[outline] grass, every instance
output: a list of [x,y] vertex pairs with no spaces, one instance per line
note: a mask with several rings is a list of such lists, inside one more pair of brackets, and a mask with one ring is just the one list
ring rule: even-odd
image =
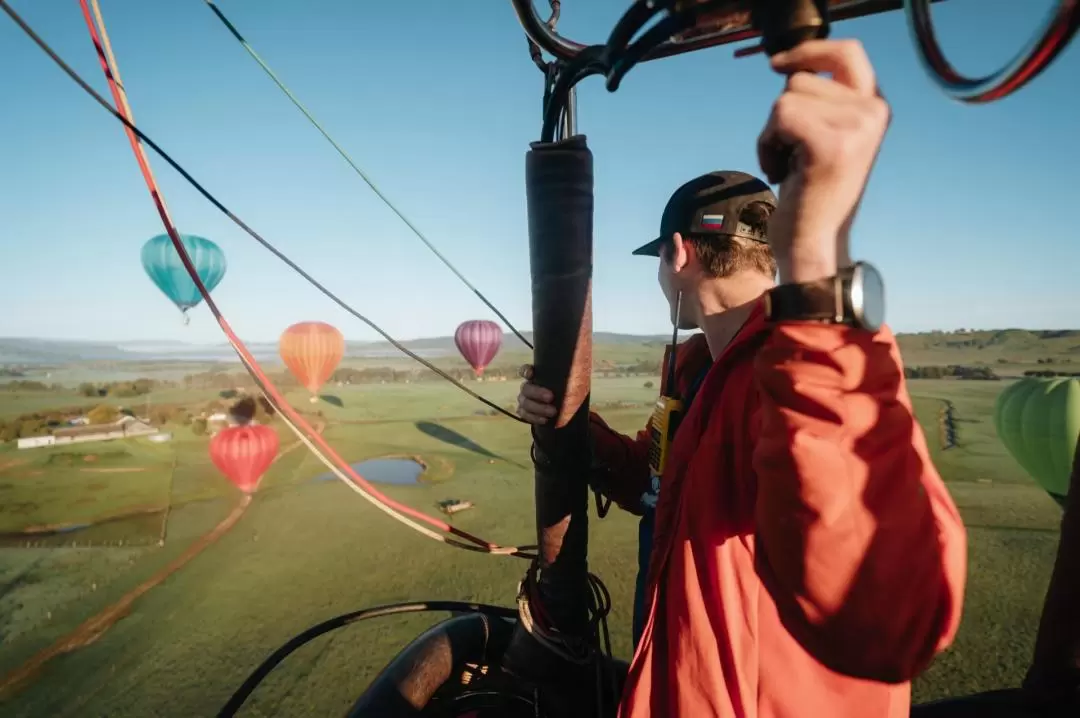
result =
[[[993,403],[1004,382],[921,380],[909,383],[916,411],[930,445],[933,459],[961,513],[968,531],[969,547],[968,585],[962,624],[955,644],[914,685],[914,700],[927,700],[1013,685],[1020,683],[1031,659],[1042,603],[1051,573],[1059,535],[1060,509],[1024,472],[998,441],[992,422]],[[945,401],[953,402],[957,419],[957,447],[942,451],[937,440],[937,408]]]
[[100,522],[115,517],[138,512],[161,510],[168,506],[173,457],[171,449],[143,440],[131,440],[52,447],[0,455],[10,457],[0,470],[0,534],[41,531]]
[[[461,599],[511,605],[525,562],[442,548],[391,520],[340,483],[310,481],[327,470],[304,449],[286,453],[268,473],[250,510],[231,533],[137,602],[132,612],[93,644],[50,662],[37,679],[0,706],[0,714],[63,716],[212,715],[259,661],[294,634],[333,615],[379,603],[434,598]],[[988,411],[1003,382],[910,381],[914,403],[936,461],[970,528],[969,589],[958,642],[914,684],[916,701],[1017,684],[1026,669],[1056,546],[1059,511],[996,442]],[[384,493],[432,514],[437,501],[450,497],[475,501],[476,508],[454,516],[454,525],[504,544],[532,542],[534,523],[528,430],[504,418],[476,415],[477,403],[448,386],[425,384],[335,387],[341,408],[322,401],[317,407],[330,422],[323,435],[350,463],[388,454],[418,454],[431,466],[430,480],[416,486],[379,486]],[[160,445],[131,441],[92,445],[104,467],[177,465],[167,485],[169,512],[165,547],[0,549],[0,675],[6,673],[153,574],[226,515],[240,495],[206,460],[207,439],[179,429],[172,444]],[[244,716],[342,714],[386,661],[424,627],[444,616],[436,614],[364,622],[321,638],[290,657],[249,700]],[[610,620],[617,654],[627,658],[636,550],[636,519],[615,510],[603,522],[590,515],[590,567],[611,589],[615,608]],[[37,452],[1,452],[0,465],[33,457],[32,462],[0,471],[0,483],[10,483],[7,473],[43,470],[37,496],[25,485],[22,499],[56,520],[92,515],[77,499],[90,489],[68,447]],[[628,408],[604,408],[602,414],[617,429],[632,432],[642,427],[656,393],[639,378],[594,380],[593,402],[599,406],[625,402]],[[104,474],[113,504],[130,506],[155,484],[131,484],[137,474]],[[959,420],[958,447],[943,451],[937,445],[936,413],[945,399],[954,403]],[[513,403],[517,382],[483,382],[474,386],[501,405]],[[16,524],[4,495],[0,492],[0,520]],[[298,392],[288,397],[306,410],[304,395]],[[284,448],[293,438],[277,423]]]

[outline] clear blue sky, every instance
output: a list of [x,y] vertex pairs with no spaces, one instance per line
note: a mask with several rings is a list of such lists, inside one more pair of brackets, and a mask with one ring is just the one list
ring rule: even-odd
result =
[[[531,324],[523,161],[528,142],[539,136],[541,81],[506,0],[379,2],[222,0],[219,4],[262,55],[386,192],[447,256],[521,328]],[[1049,71],[1015,96],[988,106],[963,106],[945,99],[917,65],[901,14],[837,25],[835,35],[862,38],[896,114],[856,227],[855,255],[876,262],[887,278],[890,323],[899,331],[965,327],[1059,328],[1080,326],[1080,238],[1076,229],[1080,52],[1074,45]],[[137,123],[241,217],[357,308],[401,338],[448,334],[464,319],[489,316],[487,310],[360,181],[237,44],[200,0],[101,0]],[[139,262],[139,246],[162,229],[119,124],[79,90],[8,19],[0,15],[0,64],[6,68],[0,131],[0,336],[221,341],[206,307],[195,309],[190,327],[145,276]],[[655,233],[666,196],[687,178],[718,167],[755,171],[754,141],[781,84],[761,57],[736,61],[722,48],[639,66],[613,95],[594,77],[580,87],[580,128],[589,138],[596,162],[594,326],[600,331],[664,332],[668,315],[655,282],[655,262],[628,253]],[[374,338],[372,332],[326,300],[217,212],[161,161],[151,158],[180,229],[212,238],[227,251],[230,270],[214,295],[243,339],[267,341],[295,320],[320,319],[337,324],[350,339]],[[936,12],[945,48],[960,69],[980,73],[1000,64],[1023,43],[1053,2],[1034,0],[1020,18],[1006,0],[952,0]],[[16,0],[13,5],[96,89],[108,92],[75,0]],[[560,29],[576,39],[599,42],[628,4],[620,0],[566,0]]]

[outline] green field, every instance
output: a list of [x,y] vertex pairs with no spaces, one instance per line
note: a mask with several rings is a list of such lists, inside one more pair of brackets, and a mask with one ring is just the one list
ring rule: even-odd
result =
[[[440,598],[510,604],[526,563],[518,559],[486,556],[439,546],[385,516],[338,481],[311,482],[327,469],[301,447],[285,453],[268,473],[254,503],[230,533],[136,602],[131,612],[92,644],[51,660],[40,673],[0,702],[3,715],[85,716],[212,715],[255,665],[294,633],[339,613],[386,602]],[[0,678],[151,576],[227,515],[240,495],[208,462],[206,438],[175,426],[173,442],[161,445],[135,440],[21,451],[0,449],[0,534],[40,525],[91,522],[149,505],[170,506],[154,527],[116,522],[97,547],[0,547]],[[915,380],[908,382],[937,464],[964,516],[970,536],[969,589],[958,643],[915,684],[917,701],[1016,684],[1026,669],[1056,546],[1060,510],[1024,474],[996,440],[990,418],[991,405],[1006,382]],[[528,431],[445,384],[427,382],[334,387],[339,404],[308,405],[301,391],[288,396],[299,409],[323,412],[325,438],[349,462],[392,454],[419,454],[431,470],[418,486],[380,486],[386,494],[432,513],[436,502],[449,497],[474,501],[475,508],[454,517],[456,526],[504,544],[531,543],[534,519]],[[387,660],[424,626],[443,617],[436,615],[364,622],[315,641],[289,658],[249,701],[244,715],[341,714]],[[617,654],[628,658],[631,602],[636,562],[636,519],[616,510],[601,522],[591,515],[590,565],[611,590],[615,606],[611,620]],[[613,425],[630,433],[643,425],[656,391],[643,385],[656,377],[594,378],[593,402]],[[75,393],[0,396],[0,417],[80,403]],[[945,399],[956,406],[959,445],[943,452],[937,444],[936,416]],[[517,382],[478,382],[474,387],[500,405],[513,404]],[[145,397],[152,403],[205,402],[216,395],[171,389]],[[164,520],[164,544],[129,545],[160,530]],[[276,421],[284,451],[294,438]],[[88,467],[140,471],[86,473]]]

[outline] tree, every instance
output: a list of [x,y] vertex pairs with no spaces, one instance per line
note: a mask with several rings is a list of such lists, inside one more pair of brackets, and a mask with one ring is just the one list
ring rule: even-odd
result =
[[191,426],[193,433],[197,436],[204,436],[207,432],[207,422],[204,418],[198,417],[193,420]]
[[643,386],[647,389],[650,389],[654,388],[654,383],[651,381],[646,381]]
[[257,414],[257,403],[255,399],[251,397],[245,397],[234,404],[229,410],[229,414],[235,423],[243,425],[249,424]]
[[276,416],[276,411],[265,396],[261,395],[257,399],[256,418],[260,423],[266,423]]
[[144,395],[150,393],[156,387],[156,383],[153,379],[139,377],[131,384],[136,393],[140,395]]
[[120,398],[129,398],[137,396],[139,393],[135,388],[133,384],[129,382],[122,382],[111,385],[108,389],[108,395]]
[[100,392],[97,386],[91,383],[86,382],[79,385],[78,390],[79,394],[86,397],[100,396]]
[[42,419],[24,419],[19,425],[19,438],[24,438],[45,435],[49,433],[47,425]]
[[96,425],[113,423],[119,418],[119,412],[115,407],[104,404],[100,404],[86,414],[87,419],[90,424]]

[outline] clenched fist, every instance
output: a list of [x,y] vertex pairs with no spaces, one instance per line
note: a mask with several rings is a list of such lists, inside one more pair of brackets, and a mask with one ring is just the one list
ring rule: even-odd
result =
[[757,143],[760,166],[771,182],[781,181],[777,208],[770,219],[768,238],[778,265],[781,283],[812,281],[835,274],[838,268],[849,265],[849,231],[889,122],[890,109],[877,90],[874,71],[860,42],[852,40],[811,40],[770,59],[773,70],[789,76],[783,93],[777,100]]

